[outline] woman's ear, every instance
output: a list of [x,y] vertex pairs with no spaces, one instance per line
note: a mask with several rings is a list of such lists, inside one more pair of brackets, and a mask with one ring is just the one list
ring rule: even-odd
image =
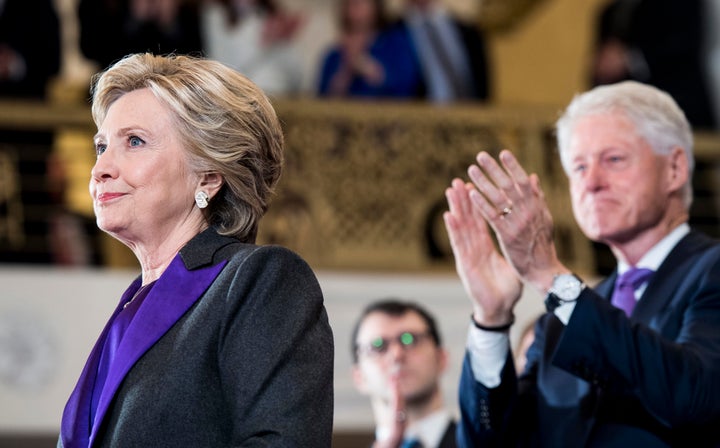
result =
[[211,200],[216,195],[222,186],[224,182],[223,177],[219,173],[215,172],[208,172],[200,175],[200,180],[199,184],[198,189],[206,192]]

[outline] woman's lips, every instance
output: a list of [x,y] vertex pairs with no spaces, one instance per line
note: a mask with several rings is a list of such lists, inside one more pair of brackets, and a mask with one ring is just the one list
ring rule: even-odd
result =
[[102,193],[97,196],[97,201],[102,203],[105,202],[112,201],[110,200],[116,199],[125,195],[125,193]]

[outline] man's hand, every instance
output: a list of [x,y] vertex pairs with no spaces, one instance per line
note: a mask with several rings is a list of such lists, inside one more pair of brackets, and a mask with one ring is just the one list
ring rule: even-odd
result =
[[476,192],[472,184],[467,184],[459,179],[455,179],[445,193],[450,210],[443,215],[455,259],[457,272],[468,294],[473,302],[473,316],[476,322],[488,326],[504,325],[512,320],[513,309],[522,292],[522,285],[516,273],[496,248],[488,227],[478,205],[470,199],[471,193]]
[[402,444],[407,422],[407,417],[404,398],[401,394],[398,375],[394,375],[390,380],[390,415],[394,419],[386,426],[391,429],[388,438],[375,442],[371,448],[399,448]]
[[469,192],[472,202],[492,228],[506,259],[517,272],[523,281],[531,283],[541,292],[545,293],[552,283],[553,276],[558,273],[570,271],[559,262],[553,239],[553,220],[536,176],[527,174],[510,151],[504,149],[499,155],[501,166],[486,152],[479,153],[477,157],[477,165],[473,165],[468,169],[468,173],[476,188]]

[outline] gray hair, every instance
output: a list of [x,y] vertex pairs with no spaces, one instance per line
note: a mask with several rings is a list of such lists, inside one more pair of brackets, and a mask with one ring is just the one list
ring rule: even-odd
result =
[[652,86],[634,81],[626,81],[614,84],[598,86],[587,92],[575,96],[556,123],[556,135],[561,162],[567,174],[571,170],[567,152],[575,125],[579,119],[593,114],[615,113],[624,115],[633,123],[639,136],[648,142],[655,153],[661,155],[669,155],[674,147],[682,147],[688,159],[688,180],[683,187],[684,202],[687,208],[691,206],[693,195],[691,178],[694,168],[693,143],[692,129],[684,113],[669,94]]

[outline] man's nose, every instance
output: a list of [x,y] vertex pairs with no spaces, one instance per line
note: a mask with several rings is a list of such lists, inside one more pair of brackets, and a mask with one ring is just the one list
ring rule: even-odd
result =
[[600,165],[595,163],[588,163],[583,177],[583,181],[585,189],[591,191],[595,191],[599,189],[604,185],[605,181],[605,175],[604,171]]
[[404,345],[398,341],[391,341],[388,346],[387,355],[392,359],[399,359],[405,356],[406,350]]

